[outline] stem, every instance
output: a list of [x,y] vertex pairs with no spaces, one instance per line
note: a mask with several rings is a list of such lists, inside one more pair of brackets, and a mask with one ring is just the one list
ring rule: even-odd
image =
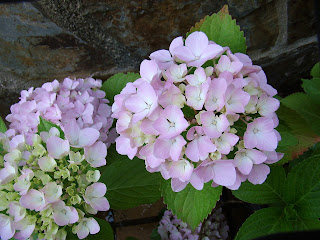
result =
[[247,125],[249,123],[247,122],[246,122],[240,115],[239,119]]

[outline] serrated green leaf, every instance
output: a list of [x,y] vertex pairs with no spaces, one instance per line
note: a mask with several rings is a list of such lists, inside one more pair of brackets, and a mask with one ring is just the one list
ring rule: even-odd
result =
[[320,62],[319,62],[315,64],[311,71],[311,76],[314,78],[320,78]]
[[305,119],[306,122],[310,124],[311,128],[313,129],[316,134],[320,135],[320,105],[314,101],[313,101],[311,97],[303,93],[296,93],[290,95],[281,101],[285,106],[295,111],[300,114],[301,117]]
[[215,206],[217,201],[219,200],[222,192],[222,188],[221,186],[214,188],[211,186],[211,182],[204,184],[204,188],[200,191],[193,188],[191,184],[188,184],[185,189],[179,192],[173,192],[170,180],[165,181],[163,180],[161,184],[161,194],[164,199],[164,203],[167,204],[168,209],[172,210],[173,214],[183,221],[187,223],[194,229],[199,225],[199,223],[205,219]]
[[266,208],[257,211],[249,217],[241,227],[235,239],[236,240],[251,240],[260,237],[275,233],[295,231],[305,231],[319,229],[320,227],[320,221],[316,219],[308,219],[302,218],[298,216],[297,220],[293,221],[287,220],[284,213],[282,208],[274,207]]
[[59,130],[60,134],[60,138],[64,138],[64,133],[60,127],[60,126],[57,125],[51,122],[46,120],[40,116],[39,119],[40,117],[40,122],[38,126],[38,133],[43,132],[49,132],[52,127],[56,127]]
[[104,82],[101,88],[106,94],[106,98],[110,101],[110,104],[113,104],[115,95],[119,94],[124,87],[125,87],[128,82],[133,82],[137,79],[140,78],[140,74],[130,72],[126,74],[124,73],[118,73],[109,78],[108,80]]
[[312,100],[319,103],[320,101],[320,78],[314,78],[309,80],[307,79],[302,79],[303,82],[302,86],[307,94],[309,95]]
[[287,150],[283,152],[285,154],[283,158],[278,162],[274,164],[281,165],[296,158],[301,155],[308,150],[308,148],[312,146],[316,143],[320,141],[320,138],[313,131],[308,123],[295,111],[281,104],[279,110],[278,108],[277,114],[280,120],[280,125],[284,125],[288,127],[290,133],[292,133],[298,140],[298,144],[288,148]]
[[284,204],[283,193],[283,184],[286,178],[285,172],[282,166],[278,167],[270,167],[271,171],[267,178],[267,180],[262,184],[253,185],[253,184],[247,181],[241,184],[240,189],[232,191],[233,195],[239,199],[246,202],[258,204]]
[[312,157],[305,160],[301,163],[292,168],[288,175],[285,185],[284,197],[287,202],[295,205],[295,208],[301,217],[310,218],[320,218],[320,156],[316,156]]
[[0,116],[0,132],[4,133],[5,132],[7,131],[7,128],[2,118]]
[[232,20],[232,17],[229,15],[227,6],[224,6],[218,13],[210,16],[207,16],[193,27],[188,34],[189,34],[195,31],[202,31],[208,36],[209,40],[213,41],[218,44],[222,46],[228,46],[233,53],[239,52],[244,53],[246,52],[246,40],[243,31],[240,31],[240,27],[237,25],[235,20]]
[[103,239],[114,240],[114,235],[113,230],[109,223],[106,221],[95,217],[95,219],[98,223],[100,227],[100,231],[96,234],[93,235],[91,234],[90,233],[86,239],[91,240]]
[[112,209],[126,209],[141,205],[142,204],[150,204],[156,202],[160,197],[160,192],[159,187],[161,178],[159,173],[150,173],[146,170],[144,161],[135,157],[132,161],[131,159],[127,158],[116,161],[110,165],[106,167],[101,177],[100,181],[106,184],[107,188],[106,196],[109,202]]

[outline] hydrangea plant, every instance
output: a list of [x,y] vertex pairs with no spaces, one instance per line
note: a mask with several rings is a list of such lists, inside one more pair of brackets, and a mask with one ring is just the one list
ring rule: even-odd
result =
[[205,33],[196,30],[188,36],[184,41],[182,37],[178,37],[173,40],[168,50],[158,50],[150,55],[151,60],[145,60],[141,63],[140,70],[141,77],[132,83],[128,83],[119,95],[115,95],[115,101],[112,107],[113,117],[117,118],[116,129],[120,135],[116,140],[117,151],[121,154],[127,154],[131,159],[135,156],[145,159],[147,170],[151,172],[160,172],[165,180],[171,178],[171,184],[173,191],[181,191],[190,182],[194,188],[201,190],[206,182],[213,181],[212,186],[222,185],[234,190],[239,188],[240,184],[247,179],[254,184],[260,184],[264,182],[270,170],[267,164],[274,163],[281,159],[282,155],[275,151],[281,136],[275,129],[278,125],[278,119],[275,113],[280,104],[278,100],[272,97],[278,92],[267,83],[267,79],[261,67],[255,66],[247,55],[240,53],[233,54],[228,47],[223,47],[209,40]]
[[0,134],[0,142],[3,148],[0,166],[1,198],[0,205],[0,235],[3,240],[14,238],[19,240],[35,237],[39,239],[66,239],[68,228],[72,228],[72,232],[82,239],[91,234],[96,234],[101,230],[98,222],[91,216],[99,211],[105,211],[109,209],[109,202],[104,196],[106,192],[106,185],[98,181],[101,175],[97,167],[104,166],[107,153],[106,146],[99,141],[95,141],[99,138],[99,132],[93,128],[86,128],[86,135],[74,136],[80,133],[75,126],[79,126],[72,120],[65,128],[64,134],[55,127],[50,128],[49,132],[41,132],[37,134],[27,135],[31,138],[32,144],[27,143],[25,135],[18,134],[12,129]]

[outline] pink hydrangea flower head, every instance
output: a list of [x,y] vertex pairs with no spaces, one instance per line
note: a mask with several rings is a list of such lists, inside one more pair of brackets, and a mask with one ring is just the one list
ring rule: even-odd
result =
[[[229,47],[222,47],[208,39],[205,33],[196,31],[190,34],[185,41],[180,37],[176,38],[171,44],[169,50],[162,49],[154,52],[150,56],[151,60],[144,60],[141,65],[140,72],[141,77],[132,83],[128,83],[119,95],[115,95],[115,101],[112,107],[112,116],[117,119],[116,130],[120,135],[116,140],[116,149],[120,154],[127,155],[131,160],[136,156],[145,161],[147,172],[160,172],[164,179],[171,179],[171,188],[177,192],[183,190],[190,182],[193,187],[199,190],[209,181],[213,181],[212,188],[221,185],[233,189],[238,189],[243,181],[248,180],[256,184],[261,183],[265,180],[269,170],[268,164],[278,161],[283,155],[275,151],[281,136],[275,129],[279,122],[275,112],[279,106],[279,101],[272,97],[277,93],[267,82],[266,77],[260,66],[254,65],[248,55],[240,53],[232,53]],[[171,235],[180,240],[180,235],[175,232]]]

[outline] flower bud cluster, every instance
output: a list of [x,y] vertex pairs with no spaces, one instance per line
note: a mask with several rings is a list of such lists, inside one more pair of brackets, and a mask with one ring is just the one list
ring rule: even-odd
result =
[[115,95],[115,101],[112,107],[112,117],[117,118],[116,129],[120,135],[116,140],[116,149],[120,154],[127,155],[132,159],[135,155],[145,160],[147,170],[151,172],[160,172],[165,179],[171,179],[171,186],[174,191],[181,191],[189,182],[197,189],[201,190],[206,182],[213,181],[212,186],[222,185],[232,189],[238,189],[241,183],[247,179],[254,184],[262,184],[271,170],[267,164],[274,163],[283,156],[275,151],[281,138],[279,134],[275,129],[278,124],[278,119],[275,113],[279,106],[279,101],[272,97],[278,92],[267,83],[267,79],[261,67],[253,65],[251,60],[247,55],[240,53],[233,54],[228,47],[224,48],[208,40],[207,36],[202,32],[194,32],[187,37],[185,41],[180,36],[173,40],[168,50],[158,50],[150,55],[151,60],[145,60],[141,63],[140,70],[141,77],[132,83],[128,83],[119,95]]
[[43,84],[42,87],[34,89],[33,87],[27,91],[23,89],[19,102],[11,106],[11,113],[5,118],[10,124],[10,128],[15,129],[18,134],[25,134],[28,143],[31,144],[31,138],[32,134],[36,133],[39,122],[39,116],[58,125],[63,129],[65,125],[71,121],[76,121],[80,129],[84,129],[90,127],[95,129],[100,132],[99,140],[107,144],[107,148],[113,142],[116,136],[115,130],[108,131],[114,121],[111,117],[111,108],[108,104],[108,100],[104,98],[106,93],[100,89],[102,85],[102,81],[91,78],[81,79],[83,78],[76,79],[66,78],[60,83],[56,80]]
[[81,239],[87,237],[89,233],[94,234],[100,231],[99,223],[91,215],[101,211],[109,210],[109,202],[104,196],[106,192],[105,184],[98,182],[101,173],[95,168],[106,164],[105,160],[107,153],[106,145],[99,141],[99,131],[93,128],[85,128],[87,135],[86,139],[80,138],[76,144],[74,134],[77,134],[77,124],[72,121],[65,125],[65,138],[61,138],[59,130],[53,126],[49,132],[41,132],[40,135],[36,134],[29,135],[31,140],[31,144],[27,143],[25,136],[21,134],[15,134],[15,130],[10,129],[4,134],[0,134],[1,157],[0,168],[0,236],[2,240],[14,238],[21,240],[30,238],[64,240],[71,231]]
[[226,220],[221,208],[214,210],[214,213],[205,221],[204,226],[201,222],[198,227],[193,231],[189,225],[176,217],[170,210],[165,211],[164,215],[161,220],[157,230],[159,234],[163,240],[185,240],[183,239],[192,240],[200,240],[200,236],[202,240],[227,240],[228,236],[229,227]]

